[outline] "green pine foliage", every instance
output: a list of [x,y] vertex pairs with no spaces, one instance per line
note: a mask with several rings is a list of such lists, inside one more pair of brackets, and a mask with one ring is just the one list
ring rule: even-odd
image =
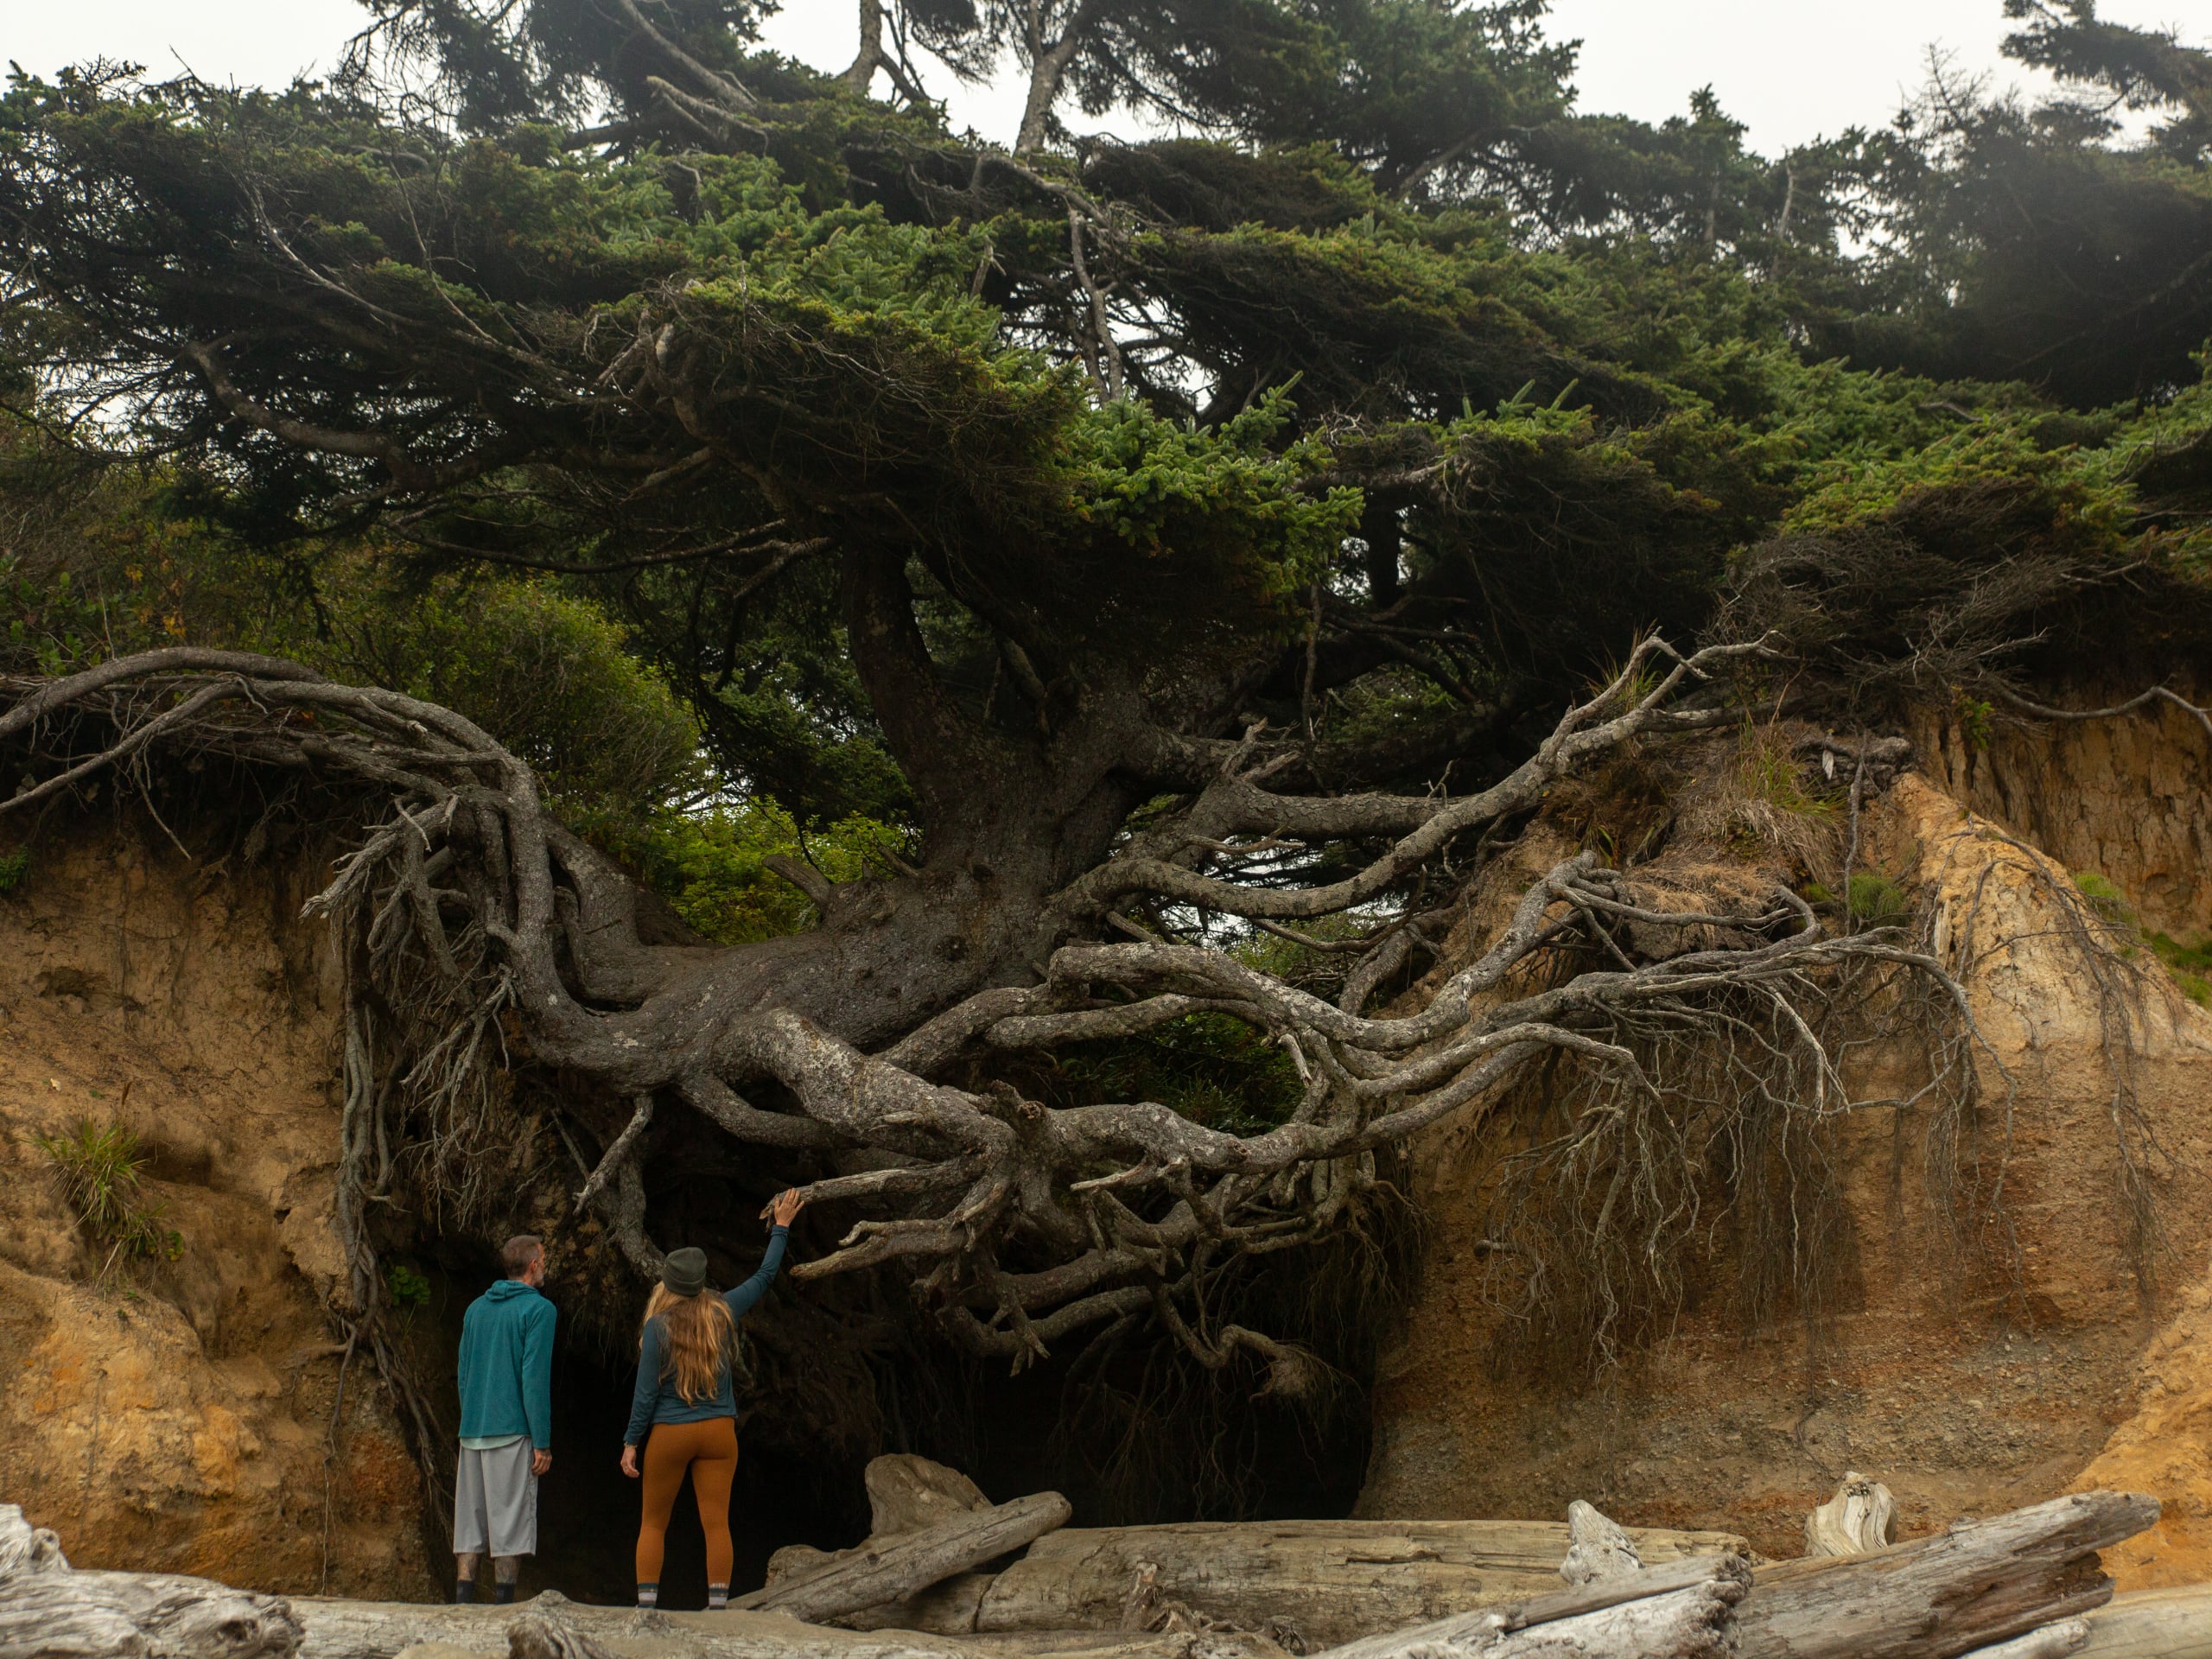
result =
[[[2097,18],[2089,0],[2008,0],[2015,56],[2056,72],[2063,96],[2033,110],[1956,89],[1782,156],[1761,156],[1709,92],[1656,125],[1580,109],[1540,0],[1167,0],[1090,10],[1046,103],[1174,110],[1184,136],[1130,145],[1060,143],[1048,122],[1018,157],[950,132],[925,99],[880,98],[760,53],[749,4],[685,0],[658,11],[674,48],[569,0],[381,1],[346,76],[274,92],[77,73],[0,94],[0,245],[36,296],[1,313],[0,659],[47,674],[171,639],[264,649],[451,704],[531,760],[569,822],[631,861],[709,938],[746,941],[810,924],[810,907],[762,862],[779,853],[854,874],[918,857],[947,791],[912,775],[852,650],[854,560],[891,559],[949,694],[1001,735],[1049,732],[1074,709],[1239,681],[1207,719],[1306,726],[1342,786],[1408,785],[1492,764],[1643,633],[1780,640],[1808,713],[1939,701],[1986,734],[2006,678],[2132,652],[2151,671],[2212,639],[2212,388],[2202,378],[2212,234],[2203,52]],[[903,40],[964,72],[1019,44],[1002,5],[894,6]],[[347,443],[292,442],[217,395],[194,353],[213,339],[238,393]],[[377,74],[402,61],[430,78],[441,118],[397,116]],[[2097,111],[2113,96],[2158,117],[2139,143]],[[690,87],[684,118],[639,66]]]

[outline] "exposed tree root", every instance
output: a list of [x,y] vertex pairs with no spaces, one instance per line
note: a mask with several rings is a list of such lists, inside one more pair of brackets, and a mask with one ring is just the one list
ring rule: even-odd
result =
[[[1636,883],[1583,852],[1533,884],[1490,947],[1411,1011],[1370,1017],[1364,1005],[1423,948],[1423,925],[1555,783],[1634,739],[1707,729],[1735,717],[1721,675],[1759,647],[1712,647],[1685,658],[1646,640],[1609,686],[1565,715],[1530,759],[1480,793],[1459,798],[1282,794],[1262,786],[1299,760],[1255,730],[1238,743],[1160,736],[1154,774],[1186,779],[1184,801],[1051,900],[1031,984],[984,983],[948,964],[938,998],[872,1053],[833,998],[869,973],[856,944],[924,874],[827,891],[820,934],[722,950],[646,946],[638,937],[628,879],[547,817],[531,770],[468,720],[420,700],[225,652],[156,652],[37,689],[0,720],[0,735],[41,734],[54,775],[16,798],[33,802],[160,743],[346,779],[385,794],[391,809],[308,907],[340,927],[349,976],[340,1225],[351,1243],[356,1332],[428,1440],[443,1442],[390,1357],[365,1215],[405,1159],[456,1214],[480,1210],[497,1174],[503,1045],[635,1104],[578,1192],[642,1272],[658,1266],[639,1161],[652,1114],[672,1096],[746,1145],[826,1165],[807,1192],[863,1211],[835,1250],[793,1269],[810,1281],[895,1265],[933,1321],[972,1353],[1025,1364],[1065,1338],[1150,1319],[1208,1370],[1252,1355],[1285,1394],[1316,1387],[1315,1363],[1272,1336],[1219,1318],[1204,1288],[1221,1261],[1277,1253],[1328,1236],[1376,1179],[1376,1156],[1452,1114],[1483,1109],[1544,1065],[1573,1068],[1587,1104],[1540,1155],[1599,1202],[1602,1231],[1630,1215],[1659,1254],[1695,1215],[1671,1171],[1695,1151],[1685,1138],[1732,1090],[1745,1100],[1720,1133],[1743,1163],[1792,1170],[1806,1127],[1852,1109],[1832,1008],[1916,981],[1967,1021],[1963,993],[1937,959],[1893,930],[1834,933],[1786,888],[1754,914],[1675,914],[1640,904]],[[1150,1101],[1048,1109],[1003,1086],[970,1090],[932,1080],[957,1063],[1135,1033],[1199,1011],[1241,1020],[1281,1046],[1306,1086],[1285,1122],[1248,1136],[1211,1128]],[[1131,906],[1151,917],[1221,915],[1281,925],[1351,911],[1369,928],[1333,1001],[1253,968],[1230,952],[1116,917]],[[1315,887],[1287,882],[1281,861],[1321,842],[1382,846],[1356,872]],[[1709,944],[1637,962],[1617,937],[1630,924],[1708,931]],[[1818,1224],[1783,1202],[1774,1225]],[[1113,918],[1137,938],[1098,943]]]

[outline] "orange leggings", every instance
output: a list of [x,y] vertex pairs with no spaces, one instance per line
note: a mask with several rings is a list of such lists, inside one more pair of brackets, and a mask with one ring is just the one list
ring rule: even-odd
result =
[[730,1497],[739,1457],[734,1420],[725,1417],[692,1422],[655,1424],[649,1432],[642,1460],[642,1520],[635,1554],[636,1580],[640,1583],[658,1583],[663,1562],[666,1530],[685,1471],[690,1469],[706,1546],[707,1575],[710,1584],[728,1586],[733,1568],[734,1551],[728,1521]]

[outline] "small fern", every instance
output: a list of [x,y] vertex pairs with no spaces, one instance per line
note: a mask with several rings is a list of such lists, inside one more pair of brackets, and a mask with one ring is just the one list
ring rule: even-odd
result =
[[27,873],[29,861],[29,850],[26,848],[10,855],[0,855],[0,895],[10,893],[19,887]]
[[410,1313],[427,1305],[430,1298],[430,1284],[426,1275],[410,1262],[394,1261],[386,1268],[386,1283],[394,1304]]

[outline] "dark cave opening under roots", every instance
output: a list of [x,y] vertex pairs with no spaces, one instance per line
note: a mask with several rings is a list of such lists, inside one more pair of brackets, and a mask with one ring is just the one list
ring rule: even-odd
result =
[[[792,1393],[783,1350],[791,1333],[760,1333],[754,1356],[766,1385],[741,1401],[741,1459],[730,1507],[736,1594],[760,1586],[774,1551],[791,1543],[832,1550],[859,1543],[869,1529],[862,1471],[870,1455],[912,1451],[962,1469],[996,1503],[1051,1489],[1070,1498],[1077,1527],[1231,1519],[1329,1518],[1350,1514],[1365,1475],[1370,1444],[1366,1389],[1374,1332],[1362,1332],[1351,1344],[1367,1361],[1338,1375],[1332,1398],[1299,1401],[1266,1394],[1267,1370],[1257,1363],[1206,1372],[1165,1343],[1137,1339],[1109,1354],[1071,1342],[1015,1376],[1001,1361],[979,1363],[917,1329],[893,1351],[873,1356],[872,1433],[811,1433],[811,1404]],[[550,1588],[577,1602],[620,1605],[632,1600],[641,1487],[619,1467],[634,1375],[628,1332],[608,1330],[557,1277],[545,1290],[563,1312],[553,1368],[554,1465],[540,1484],[539,1553],[521,1565],[519,1595]],[[455,1366],[463,1313],[499,1272],[488,1250],[474,1240],[440,1237],[385,1256],[421,1277],[420,1303],[402,1314],[405,1358],[445,1425],[457,1421]],[[704,1539],[688,1479],[675,1502],[661,1579],[661,1605],[678,1611],[706,1605]],[[423,1516],[434,1580],[449,1588],[452,1447],[437,1448],[442,1478]],[[785,1280],[770,1301],[804,1294]],[[810,1317],[804,1330],[818,1340],[824,1325]]]

